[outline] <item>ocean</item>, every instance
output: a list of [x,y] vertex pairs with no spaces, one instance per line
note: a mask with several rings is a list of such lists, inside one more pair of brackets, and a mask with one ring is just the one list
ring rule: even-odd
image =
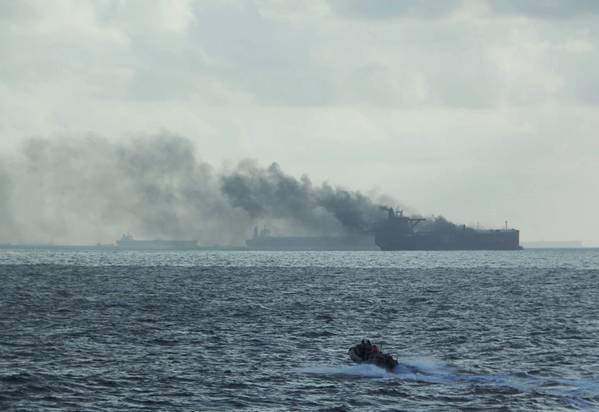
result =
[[[147,410],[182,411],[414,411],[491,410],[520,411],[599,410],[599,253],[598,249],[444,252],[282,252],[184,251],[154,252],[80,249],[0,249],[0,409],[4,411],[124,411]],[[392,372],[351,362],[346,350],[365,337],[382,345],[384,351],[397,355],[401,365]]]

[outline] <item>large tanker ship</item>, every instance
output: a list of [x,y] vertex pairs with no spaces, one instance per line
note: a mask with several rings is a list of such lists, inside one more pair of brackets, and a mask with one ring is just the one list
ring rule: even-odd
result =
[[393,250],[517,250],[521,249],[519,242],[519,230],[513,229],[480,230],[464,226],[450,225],[443,230],[425,231],[416,231],[416,226],[426,219],[406,217],[402,211],[396,211],[391,208],[385,208],[388,213],[388,218],[376,224],[374,228],[375,243],[380,249],[388,251]]

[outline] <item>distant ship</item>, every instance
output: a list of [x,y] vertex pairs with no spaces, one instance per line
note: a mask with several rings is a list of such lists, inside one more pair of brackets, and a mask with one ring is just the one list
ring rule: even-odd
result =
[[137,250],[183,250],[198,249],[198,243],[194,240],[135,240],[131,234],[124,234],[116,243],[118,249]]
[[488,230],[482,230],[461,226],[452,225],[447,230],[437,231],[426,231],[418,232],[414,229],[420,222],[426,220],[422,218],[411,218],[403,215],[403,211],[396,211],[391,208],[385,208],[388,213],[388,218],[374,226],[374,236],[376,245],[385,251],[400,250],[517,250],[522,249],[519,243],[519,231],[515,229],[508,229],[506,224],[506,229]]
[[283,237],[271,235],[268,229],[264,228],[260,232],[255,227],[253,238],[246,240],[246,245],[249,250],[284,251],[356,251],[379,250],[374,241],[374,236],[370,235],[309,236],[291,236]]

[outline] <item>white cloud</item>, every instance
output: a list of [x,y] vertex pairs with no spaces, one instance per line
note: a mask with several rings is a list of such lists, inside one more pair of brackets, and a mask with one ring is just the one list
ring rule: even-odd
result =
[[558,20],[576,18],[599,14],[599,3],[594,0],[570,0],[566,1],[554,0],[488,0],[488,3],[494,11],[500,13],[520,15],[531,18],[548,19],[556,19]]

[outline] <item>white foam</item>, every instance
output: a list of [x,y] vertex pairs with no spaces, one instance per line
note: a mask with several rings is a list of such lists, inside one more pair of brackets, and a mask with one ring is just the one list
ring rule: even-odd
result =
[[569,397],[573,401],[585,403],[584,397],[596,397],[599,393],[599,381],[571,378],[525,377],[506,375],[473,375],[461,373],[443,362],[428,358],[402,358],[397,368],[392,373],[373,365],[367,364],[334,367],[318,366],[299,368],[294,370],[299,373],[328,376],[336,376],[362,378],[389,379],[396,379],[430,383],[447,384],[458,382],[468,382],[486,385],[510,387],[523,392],[534,391]]
[[332,367],[320,366],[299,368],[295,369],[298,373],[302,373],[318,375],[341,376],[389,379],[400,379],[422,381],[432,383],[439,383],[455,381],[457,378],[452,369],[446,364],[432,359],[422,358],[415,359],[402,359],[397,367],[391,372],[371,364],[364,364],[348,366]]
[[438,360],[433,359],[429,358],[404,358],[402,357],[399,361],[400,365],[412,369],[419,371],[423,373],[440,374],[444,374],[455,373],[455,369],[451,367],[445,363]]

